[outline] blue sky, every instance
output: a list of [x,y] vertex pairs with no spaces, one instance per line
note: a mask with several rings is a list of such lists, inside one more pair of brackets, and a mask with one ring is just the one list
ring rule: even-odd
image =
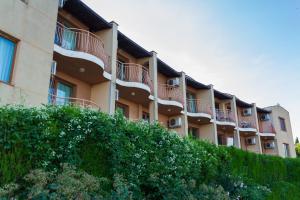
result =
[[121,31],[148,50],[155,50],[160,58],[177,70],[185,72],[201,82],[214,85],[216,89],[233,94],[250,103],[255,102],[262,107],[279,103],[290,112],[294,135],[300,136],[300,122],[299,118],[300,108],[300,0],[174,0],[83,0],[108,21],[113,20],[117,22]]

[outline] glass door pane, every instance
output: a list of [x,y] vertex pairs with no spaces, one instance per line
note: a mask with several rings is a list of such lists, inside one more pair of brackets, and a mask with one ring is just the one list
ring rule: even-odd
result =
[[69,98],[71,97],[72,93],[72,87],[70,86],[59,82],[57,86],[56,96],[57,96],[56,100],[56,104],[59,105],[65,105],[70,103],[70,99]]

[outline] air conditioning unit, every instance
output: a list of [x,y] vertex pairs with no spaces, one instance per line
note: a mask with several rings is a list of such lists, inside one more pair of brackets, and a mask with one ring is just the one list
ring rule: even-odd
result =
[[246,108],[242,110],[242,112],[243,116],[251,116],[252,114],[252,109],[250,108]]
[[248,137],[250,138],[246,138],[246,144],[249,145],[255,145],[256,143],[256,138],[254,137]]
[[272,142],[268,142],[264,143],[265,150],[266,149],[274,149],[275,148],[275,144],[273,140]]
[[51,75],[56,75],[57,62],[56,61],[52,61],[51,68]]
[[182,123],[182,121],[181,117],[172,117],[171,119],[170,117],[168,122],[169,128],[174,128],[181,127]]
[[270,119],[270,115],[268,114],[263,114],[263,116],[262,114],[260,118],[261,120],[262,121],[269,121]]
[[180,79],[178,78],[174,78],[172,79],[168,79],[167,81],[167,85],[172,86],[179,86],[180,84]]
[[119,99],[119,90],[117,88],[115,91],[115,100],[118,101]]
[[58,0],[59,2],[58,6],[59,8],[63,8],[64,5],[67,0]]

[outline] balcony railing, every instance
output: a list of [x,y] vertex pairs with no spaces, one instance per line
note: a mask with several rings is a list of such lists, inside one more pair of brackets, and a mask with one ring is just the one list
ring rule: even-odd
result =
[[211,105],[207,104],[209,103],[204,103],[202,100],[198,99],[187,99],[187,111],[191,113],[204,113],[212,115],[212,109]]
[[256,125],[256,123],[254,117],[250,116],[240,116],[239,119],[239,127],[242,128],[257,128]]
[[89,100],[77,98],[67,97],[61,97],[54,95],[49,94],[48,100],[49,102],[49,104],[60,106],[70,105],[75,106],[81,107],[84,108],[88,108],[98,110],[100,110],[100,106],[93,102]]
[[270,122],[260,122],[259,125],[259,131],[262,133],[273,133],[275,134],[276,132],[272,123]]
[[234,115],[232,111],[230,110],[223,111],[223,110],[216,109],[216,119],[217,121],[226,122],[235,122]]
[[57,23],[55,35],[55,44],[67,50],[77,51],[87,53],[95,56],[101,59],[104,63],[105,67],[108,67],[109,62],[109,58],[105,52],[104,49],[104,45],[100,38],[94,34],[88,31],[80,29],[74,28],[69,28],[60,23]]
[[149,74],[149,70],[145,67],[141,65],[132,63],[123,63],[118,61],[117,64],[117,78],[120,80],[128,82],[135,82],[142,83],[148,86],[151,90],[152,92],[152,82]]
[[158,87],[158,96],[160,99],[167,100],[173,100],[178,102],[183,103],[183,99],[181,89],[180,91],[180,87],[176,86],[172,86],[165,84],[159,84]]

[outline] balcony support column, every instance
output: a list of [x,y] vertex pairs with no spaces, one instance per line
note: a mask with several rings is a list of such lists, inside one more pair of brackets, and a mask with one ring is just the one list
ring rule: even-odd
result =
[[253,113],[255,117],[256,126],[257,130],[256,137],[258,142],[259,148],[259,153],[262,154],[262,148],[260,135],[259,126],[258,117],[256,105],[257,104],[253,103],[253,108],[254,112]]
[[108,64],[110,64],[111,72],[110,90],[109,101],[109,114],[111,114],[111,115],[115,113],[116,93],[116,78],[117,58],[117,54],[118,42],[117,38],[118,30],[118,24],[112,21],[111,24],[112,24],[111,33],[111,42],[110,46],[111,54],[111,62]]
[[213,143],[217,145],[218,145],[218,137],[217,133],[216,114],[215,101],[214,92],[213,85],[210,85],[210,102],[212,107],[212,111],[213,125],[213,133],[211,134],[214,134],[214,138],[213,136],[214,140]]
[[237,148],[241,148],[240,134],[239,127],[238,111],[236,104],[236,98],[234,95],[232,100],[233,102],[232,110],[234,114],[234,116],[236,123],[236,131],[234,133],[234,144]]
[[150,109],[150,122],[154,122],[158,121],[158,90],[157,73],[157,54],[155,51],[151,51],[152,55],[150,58],[149,63],[149,68],[150,76],[152,81],[153,87],[153,101],[150,102],[149,111]]
[[181,76],[180,80],[181,80],[180,86],[181,84],[181,89],[183,101],[183,136],[188,136],[188,124],[187,113],[187,109],[186,92],[186,77],[184,72],[181,72]]

